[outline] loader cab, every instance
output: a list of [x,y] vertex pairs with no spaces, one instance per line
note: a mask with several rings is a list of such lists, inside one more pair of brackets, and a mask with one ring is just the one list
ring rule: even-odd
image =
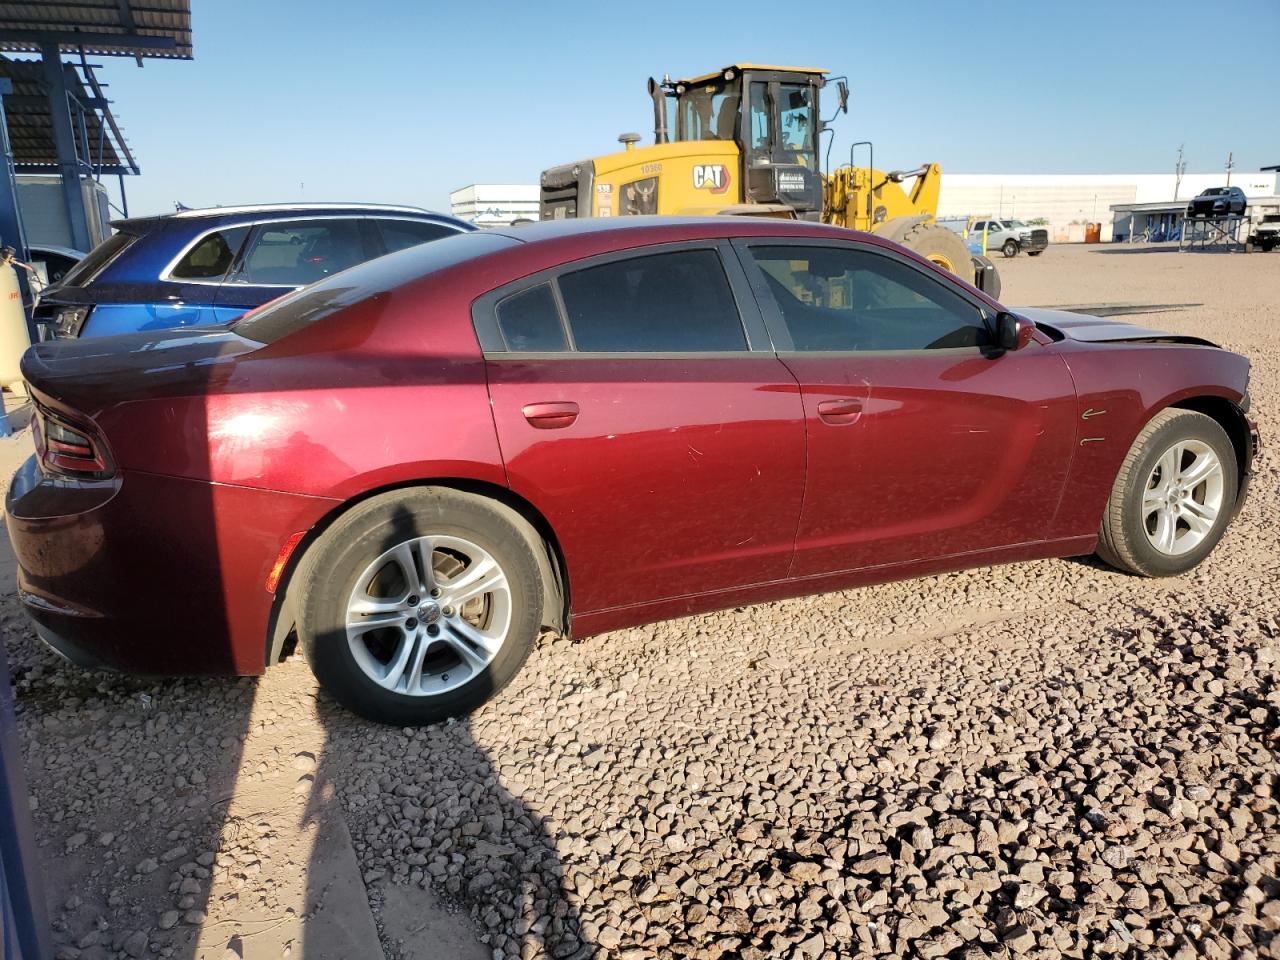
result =
[[719,140],[736,142],[741,154],[740,175],[745,202],[788,206],[802,219],[819,219],[822,211],[823,186],[818,163],[819,91],[824,84],[823,69],[772,67],[746,64],[729,66],[716,73],[664,84],[667,95],[675,100],[675,139],[683,141]]

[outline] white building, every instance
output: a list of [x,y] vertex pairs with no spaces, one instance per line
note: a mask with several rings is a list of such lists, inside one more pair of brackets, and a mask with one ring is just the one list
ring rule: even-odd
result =
[[[948,173],[943,171],[938,212],[940,218],[968,216],[1047,220],[1051,242],[1083,241],[1084,223],[1102,223],[1101,240],[1109,243],[1113,230],[1113,205],[1158,204],[1172,208],[1185,203],[1206,188],[1225,185],[1226,173],[1187,173],[1178,184],[1174,174],[984,174]],[[507,225],[517,218],[539,219],[539,186],[474,184],[452,192],[450,198],[453,215],[483,226]],[[1276,171],[1253,172],[1234,170],[1230,181],[1251,197],[1273,197],[1279,192]]]
[[[1082,241],[1084,223],[1102,223],[1102,242],[1112,240],[1112,206],[1126,204],[1186,202],[1206,188],[1226,184],[1226,173],[1187,173],[1178,185],[1173,174],[965,174],[943,172],[939,203],[939,217],[979,216],[1009,217],[1024,220],[1047,219],[1051,242]],[[1231,184],[1242,188],[1247,196],[1271,196],[1277,193],[1277,173],[1238,171],[1232,173]]]
[[472,184],[451,192],[450,197],[451,212],[454,216],[481,226],[505,226],[517,219],[539,220],[539,189],[538,185],[512,184]]

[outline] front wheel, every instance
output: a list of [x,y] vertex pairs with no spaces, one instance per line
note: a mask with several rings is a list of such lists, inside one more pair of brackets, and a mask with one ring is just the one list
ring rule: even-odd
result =
[[1003,257],[1010,258],[1015,257],[1019,250],[1019,246],[1017,242],[1011,239],[1004,242],[1002,249]]
[[1039,256],[1043,251],[1038,249],[1037,251],[1028,251],[1028,256],[1033,257]]
[[340,517],[307,553],[300,571],[298,632],[307,660],[323,688],[344,705],[368,719],[396,725],[425,724],[467,714],[485,702],[515,676],[536,643],[543,614],[543,583],[530,532],[518,526],[519,518],[482,497],[450,489],[401,490],[371,498]]
[[1234,447],[1222,427],[1212,418],[1194,411],[1167,409],[1157,414],[1138,435],[1121,466],[1102,521],[1097,552],[1102,560],[1123,570],[1149,577],[1171,576],[1183,573],[1198,565],[1218,544],[1235,509],[1238,477]]

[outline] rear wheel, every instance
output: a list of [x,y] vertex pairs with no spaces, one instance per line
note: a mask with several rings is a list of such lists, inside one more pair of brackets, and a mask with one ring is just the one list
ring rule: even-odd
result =
[[448,489],[397,491],[369,499],[338,519],[309,552],[300,571],[298,634],[310,666],[325,690],[353,711],[372,720],[399,725],[423,724],[463,715],[480,706],[514,677],[535,645],[543,617],[543,582],[529,532],[517,526],[520,518],[476,495]]
[[898,242],[903,246],[917,254],[970,282],[974,279],[969,272],[971,264],[971,255],[963,240],[954,232],[937,224],[919,223],[909,228]]
[[1234,447],[1222,427],[1208,416],[1193,411],[1170,409],[1158,413],[1138,435],[1119,471],[1100,529],[1098,556],[1111,565],[1143,576],[1172,576],[1188,571],[1202,561],[1219,542],[1233,513],[1237,494],[1238,475]]

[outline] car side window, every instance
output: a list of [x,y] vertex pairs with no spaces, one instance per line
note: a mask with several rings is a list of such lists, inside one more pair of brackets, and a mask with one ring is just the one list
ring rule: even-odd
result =
[[708,249],[693,249],[617,260],[560,275],[558,282],[575,348],[587,352],[668,352],[691,353],[748,350],[746,335],[718,252]]
[[281,286],[300,286],[314,282],[363,262],[367,257],[357,218],[335,218],[331,219],[275,222],[259,225],[231,280],[242,283]]
[[515,352],[559,352],[567,348],[559,311],[549,281],[501,299],[495,309],[497,322],[508,350]]
[[871,350],[919,350],[986,346],[991,340],[980,309],[938,280],[890,256],[844,247],[750,246],[751,255],[762,272],[797,351],[808,352]]
[[231,266],[250,228],[245,226],[222,229],[208,234],[195,243],[169,272],[168,278],[178,280],[221,280]]
[[375,222],[380,232],[386,252],[391,253],[421,244],[457,234],[458,230],[436,223],[403,219],[376,219]]

